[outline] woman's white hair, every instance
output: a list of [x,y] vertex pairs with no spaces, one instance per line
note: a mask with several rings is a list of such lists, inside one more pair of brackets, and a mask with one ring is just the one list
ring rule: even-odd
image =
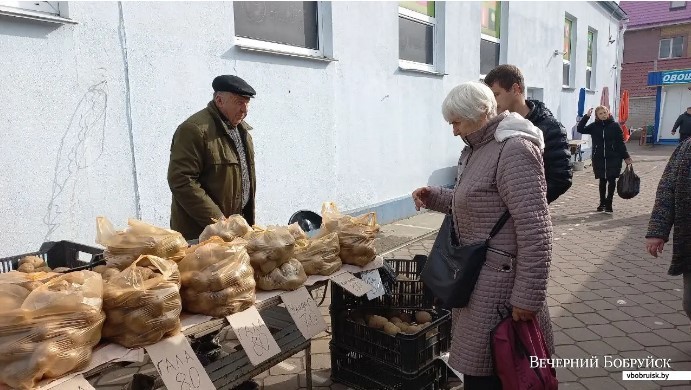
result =
[[482,119],[496,117],[497,104],[492,91],[485,83],[471,81],[458,85],[451,90],[445,99],[442,105],[442,113],[446,122],[451,122],[458,118],[476,122]]

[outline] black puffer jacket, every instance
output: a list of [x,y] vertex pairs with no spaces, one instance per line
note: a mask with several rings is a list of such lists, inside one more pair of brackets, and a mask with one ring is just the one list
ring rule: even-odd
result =
[[573,174],[570,162],[570,154],[567,135],[566,131],[562,124],[554,117],[549,109],[541,102],[537,100],[526,100],[526,104],[531,110],[526,117],[530,121],[543,132],[545,144],[545,148],[543,156],[544,166],[547,185],[547,200],[549,204],[564,193],[571,187]]
[[597,179],[606,178],[615,178],[619,176],[621,172],[623,160],[629,158],[626,146],[623,139],[623,133],[619,124],[613,120],[611,116],[604,121],[597,120],[591,124],[586,126],[591,116],[585,115],[579,123],[577,129],[578,133],[591,135],[593,147],[592,156],[592,161],[593,171]]

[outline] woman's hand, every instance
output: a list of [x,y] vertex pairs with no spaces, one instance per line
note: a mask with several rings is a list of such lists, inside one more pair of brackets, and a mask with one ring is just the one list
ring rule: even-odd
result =
[[517,307],[513,307],[512,314],[513,320],[516,321],[528,321],[534,318],[535,314],[535,312],[523,309]]
[[418,211],[422,208],[427,208],[427,204],[431,193],[430,187],[422,187],[417,189],[412,193],[412,197],[414,201],[416,210]]
[[661,238],[647,238],[646,241],[646,248],[649,253],[653,256],[657,258],[659,253],[663,253],[665,241]]
[[632,160],[631,158],[627,158],[624,160],[627,165],[632,165]]
[[586,115],[588,116],[592,116],[593,110],[592,106],[588,111]]

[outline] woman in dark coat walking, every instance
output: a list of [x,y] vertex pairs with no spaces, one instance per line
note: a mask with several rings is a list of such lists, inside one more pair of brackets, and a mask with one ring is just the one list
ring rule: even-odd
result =
[[596,120],[586,127],[594,108],[589,109],[588,113],[579,122],[577,129],[578,133],[591,135],[593,147],[592,156],[592,164],[595,178],[599,180],[600,203],[596,211],[613,212],[612,204],[616,185],[616,180],[621,172],[623,159],[627,165],[633,164],[625,145],[621,127],[611,116],[608,108],[604,106],[598,106],[595,110]]

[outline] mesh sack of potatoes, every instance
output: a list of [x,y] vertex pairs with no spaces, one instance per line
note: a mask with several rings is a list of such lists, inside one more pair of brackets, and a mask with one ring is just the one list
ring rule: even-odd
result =
[[334,202],[324,202],[322,206],[322,226],[317,237],[322,237],[330,233],[336,232],[339,238],[340,254],[341,261],[346,264],[351,264],[359,266],[363,266],[373,261],[376,256],[376,251],[374,245],[374,240],[381,227],[376,223],[376,214],[372,212],[360,216],[354,217],[342,214]]
[[249,256],[245,248],[247,242],[240,238],[228,243],[224,242],[220,237],[214,237],[209,240],[196,245],[194,251],[186,255],[178,264],[180,272],[182,286],[180,292],[184,309],[189,312],[219,317],[224,317],[231,314],[242,311],[254,304],[255,300],[255,287],[254,272],[251,266]]
[[286,290],[291,291],[303,286],[307,278],[307,276],[301,263],[297,260],[293,258],[267,274],[259,274],[255,272],[256,283],[258,288],[265,291],[278,290]]
[[173,261],[149,255],[145,255],[139,258],[123,271],[107,280],[104,284],[104,300],[103,305],[106,316],[106,321],[103,328],[103,337],[129,348],[141,347],[153,344],[164,338],[174,335],[180,330],[180,321],[179,317],[182,310],[180,292],[180,275],[177,264]]
[[13,280],[0,277],[0,384],[19,389],[32,389],[43,379],[56,378],[85,367],[90,361],[93,347],[99,343],[105,315],[102,311],[103,283],[99,274],[89,271],[78,271],[47,279],[32,291]]
[[135,219],[128,219],[128,228],[122,231],[116,231],[112,224],[104,217],[97,217],[97,233],[96,242],[105,247],[104,256],[108,265],[124,270],[141,255],[151,255],[175,261],[181,260],[188,245],[184,238],[180,233],[173,230],[157,227]]
[[249,233],[252,229],[245,219],[240,215],[235,214],[217,221],[213,224],[206,226],[199,238],[199,242],[205,241],[215,236],[219,237],[225,241],[229,242],[238,237],[242,237]]
[[342,267],[342,262],[339,256],[340,247],[339,246],[339,239],[337,233],[330,233],[322,237],[313,239],[304,239],[296,240],[294,255],[297,260],[301,263],[307,275],[330,275]]
[[285,263],[293,257],[295,240],[289,229],[286,227],[270,226],[266,228],[259,226],[254,226],[252,231],[243,237],[248,241],[247,248],[253,268],[265,275]]

